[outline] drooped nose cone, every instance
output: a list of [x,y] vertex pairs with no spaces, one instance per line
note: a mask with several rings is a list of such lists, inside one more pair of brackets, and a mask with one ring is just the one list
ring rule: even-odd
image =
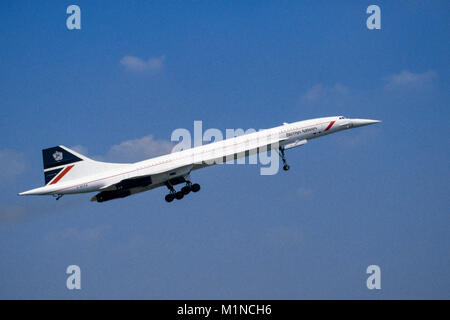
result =
[[373,124],[381,122],[380,120],[362,119],[352,119],[351,122],[353,127],[359,127]]

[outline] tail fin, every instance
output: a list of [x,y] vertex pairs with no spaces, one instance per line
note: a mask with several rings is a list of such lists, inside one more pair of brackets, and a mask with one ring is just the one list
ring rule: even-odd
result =
[[58,146],[42,150],[45,184],[55,184],[64,178],[64,180],[72,180],[103,171],[119,167],[127,164],[120,164],[106,163],[93,160],[78,153],[64,146]]
[[42,150],[44,170],[49,169],[56,167],[81,161],[83,161],[85,157],[63,146],[54,147]]

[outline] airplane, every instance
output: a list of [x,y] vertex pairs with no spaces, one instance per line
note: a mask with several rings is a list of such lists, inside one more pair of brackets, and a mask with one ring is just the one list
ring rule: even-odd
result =
[[[350,119],[343,116],[318,118],[290,123],[283,123],[283,125],[207,144],[134,163],[111,163],[96,161],[62,145],[42,150],[45,182],[45,186],[19,193],[18,195],[53,195],[58,201],[63,195],[80,193],[99,192],[92,197],[91,201],[102,202],[127,196],[164,186],[168,188],[169,192],[165,197],[166,202],[171,202],[175,199],[180,200],[192,191],[196,194],[200,189],[200,184],[190,182],[190,175],[192,171],[219,163],[242,158],[272,149],[278,152],[283,164],[283,170],[287,171],[290,167],[286,162],[285,150],[304,145],[310,140],[348,129],[374,124],[381,121],[366,119]],[[174,185],[184,184],[179,191],[175,191]]]

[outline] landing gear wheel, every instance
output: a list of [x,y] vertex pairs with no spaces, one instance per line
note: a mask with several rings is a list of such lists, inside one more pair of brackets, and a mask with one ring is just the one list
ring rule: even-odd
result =
[[170,193],[166,195],[165,198],[166,202],[172,202],[174,200],[175,196],[173,193]]
[[182,191],[183,195],[187,195],[188,194],[191,192],[191,186],[185,186],[181,188],[181,193]]
[[283,166],[283,170],[286,171],[288,171],[290,168],[290,166],[286,164]]
[[192,185],[191,190],[194,192],[198,192],[200,189],[200,185],[196,183]]
[[180,191],[179,191],[175,193],[175,197],[177,200],[181,200],[184,196],[184,194]]

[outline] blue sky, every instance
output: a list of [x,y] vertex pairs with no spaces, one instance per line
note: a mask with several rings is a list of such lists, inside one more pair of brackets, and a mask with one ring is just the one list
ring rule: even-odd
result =
[[[0,97],[1,109],[0,179],[0,298],[113,298],[188,299],[235,298],[264,299],[343,298],[450,298],[449,255],[449,69],[449,1],[179,1],[75,2],[81,9],[82,30],[66,29],[66,7],[74,2],[56,1],[35,2],[5,1],[1,3]],[[44,184],[41,149],[61,144],[74,147],[92,157],[121,161],[141,160],[167,151],[172,130],[179,128],[193,129],[193,120],[203,120],[203,128],[266,128],[293,121],[330,115],[382,119],[382,123],[317,139],[287,154],[291,170],[272,176],[260,176],[258,166],[217,166],[194,172],[192,179],[203,186],[199,193],[168,205],[163,199],[167,190],[159,189],[127,198],[99,204],[89,202],[90,195],[65,196],[57,202],[51,197],[19,197],[15,194]],[[75,263],[82,269],[82,290],[67,291],[65,269]],[[367,290],[365,269],[372,264],[381,266],[382,290]],[[381,7],[381,30],[367,30],[365,9],[372,3]]]

